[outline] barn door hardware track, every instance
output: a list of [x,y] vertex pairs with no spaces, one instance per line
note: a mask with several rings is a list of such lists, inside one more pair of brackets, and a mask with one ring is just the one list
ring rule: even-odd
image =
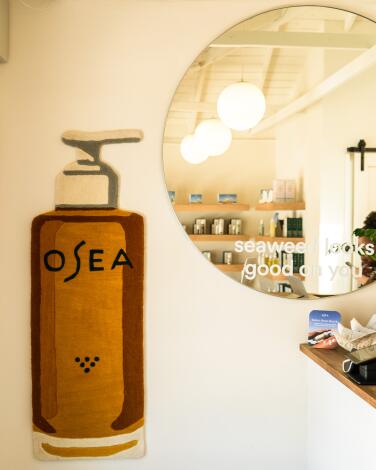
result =
[[361,155],[361,171],[364,171],[364,158],[366,153],[376,153],[376,148],[367,148],[365,140],[361,139],[363,140],[360,140],[357,147],[349,147],[347,148],[347,152],[354,153],[360,153]]

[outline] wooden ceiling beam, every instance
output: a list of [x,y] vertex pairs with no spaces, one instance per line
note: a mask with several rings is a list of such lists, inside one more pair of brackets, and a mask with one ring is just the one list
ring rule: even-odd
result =
[[302,32],[268,31],[234,31],[223,34],[208,47],[213,48],[232,48],[255,47],[290,48],[317,48],[338,49],[361,50],[368,49],[376,45],[376,35],[362,34]]
[[348,13],[345,15],[344,22],[344,31],[348,33],[349,32],[350,32],[356,20],[357,16],[357,15],[352,13]]
[[347,64],[307,92],[271,116],[261,121],[261,123],[252,130],[250,134],[255,135],[277,125],[278,124],[297,113],[303,111],[334,91],[339,87],[376,64],[376,45]]
[[[274,48],[271,47],[266,49],[263,67],[262,74],[260,82],[260,89],[266,94],[266,88],[265,84],[267,75],[271,72],[273,60],[274,52]],[[271,31],[278,32],[282,26],[286,21],[286,12],[279,20],[274,22],[271,27]]]
[[199,72],[211,65],[223,59],[232,53],[236,48],[224,48],[222,49],[208,49],[206,56],[203,60],[193,65],[188,69],[188,73],[191,74]]

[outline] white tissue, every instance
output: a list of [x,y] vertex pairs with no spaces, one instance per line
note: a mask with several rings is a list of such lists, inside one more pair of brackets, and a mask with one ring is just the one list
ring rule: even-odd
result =
[[[367,324],[367,327],[362,326],[359,321],[354,318],[353,318],[350,323],[351,329],[352,330],[356,332],[367,334],[371,334],[376,332],[375,329],[370,329]],[[376,319],[375,317],[375,321],[376,323]]]
[[375,330],[376,330],[376,314],[373,314],[371,318],[367,324],[367,328],[369,328]]
[[359,332],[345,327],[340,323],[338,325],[338,334],[346,340],[348,341],[352,341],[364,336],[364,333]]
[[368,322],[366,327],[362,325],[359,321],[354,318],[351,320],[350,325],[351,329],[344,327],[340,322],[338,325],[338,331],[334,333],[334,335],[339,345],[348,351],[359,350],[376,344],[376,314],[374,314]]
[[338,325],[338,332],[334,333],[338,344],[345,349],[350,352],[354,350],[361,349],[376,344],[376,331],[369,328],[363,327],[355,318],[351,322],[351,329],[346,328],[341,324]]

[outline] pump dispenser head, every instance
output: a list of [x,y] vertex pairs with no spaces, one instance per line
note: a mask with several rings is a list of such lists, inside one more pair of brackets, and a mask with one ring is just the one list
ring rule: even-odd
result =
[[116,130],[96,132],[68,131],[62,135],[62,141],[66,144],[76,148],[77,160],[65,167],[62,173],[57,176],[56,183],[55,204],[57,208],[116,208],[118,200],[118,176],[110,166],[100,160],[101,147],[107,144],[140,142],[143,138],[142,130],[130,129]]

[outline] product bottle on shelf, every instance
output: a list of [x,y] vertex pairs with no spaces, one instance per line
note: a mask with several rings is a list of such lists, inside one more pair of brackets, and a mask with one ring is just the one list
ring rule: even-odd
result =
[[265,234],[264,220],[263,222],[262,218],[259,223],[259,227],[258,234],[260,236],[264,236]]
[[273,216],[270,221],[269,232],[270,237],[274,238],[276,235],[276,225],[274,216]]

